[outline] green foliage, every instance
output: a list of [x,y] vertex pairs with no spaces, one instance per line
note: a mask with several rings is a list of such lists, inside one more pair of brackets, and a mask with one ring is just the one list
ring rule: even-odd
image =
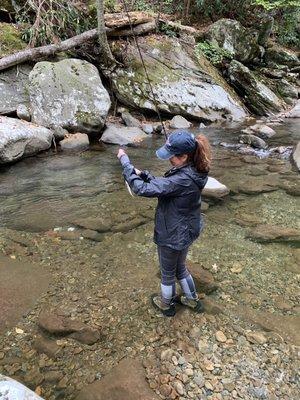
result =
[[268,11],[273,10],[285,9],[289,8],[298,7],[299,9],[300,5],[299,0],[253,0],[253,5],[260,6],[264,8],[264,9]]
[[161,23],[159,27],[160,32],[161,32],[170,37],[177,37],[177,34],[176,29],[165,23]]
[[279,21],[276,21],[275,28],[275,32],[277,36],[278,42],[283,45],[295,47],[300,49],[300,34],[299,30],[300,22],[300,7],[299,10],[294,11],[286,12]]
[[19,11],[17,17],[18,22],[25,23],[27,27],[23,32],[22,39],[32,46],[45,45],[45,44],[54,43],[85,31],[95,26],[94,16],[88,13],[86,9],[79,8],[74,1],[62,0],[45,0],[42,3],[38,0],[27,0],[24,5]]
[[222,49],[210,43],[205,41],[206,42],[201,42],[196,45],[195,50],[197,56],[201,55],[199,54],[204,54],[204,55],[212,64],[216,66],[220,66],[225,60],[232,60],[232,56],[230,52],[224,49]]

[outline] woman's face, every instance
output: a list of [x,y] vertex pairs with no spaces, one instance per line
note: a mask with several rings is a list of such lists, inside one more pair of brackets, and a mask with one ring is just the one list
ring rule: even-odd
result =
[[169,159],[170,162],[173,167],[179,167],[187,163],[188,155],[186,154],[184,154],[179,156],[174,156]]

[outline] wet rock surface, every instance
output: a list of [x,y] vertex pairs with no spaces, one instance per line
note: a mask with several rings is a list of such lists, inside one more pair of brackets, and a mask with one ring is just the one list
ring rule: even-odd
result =
[[5,164],[14,162],[24,157],[28,157],[50,148],[53,140],[53,134],[51,130],[28,122],[0,116],[0,164]]
[[138,127],[127,127],[110,124],[109,123],[106,129],[101,137],[101,141],[105,143],[120,145],[125,145],[137,143],[144,139],[148,136]]

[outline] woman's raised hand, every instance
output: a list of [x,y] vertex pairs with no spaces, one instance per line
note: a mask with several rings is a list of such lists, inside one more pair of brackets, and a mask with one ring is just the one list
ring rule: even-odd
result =
[[118,151],[117,156],[119,160],[123,155],[126,155],[126,152],[122,149],[120,148]]

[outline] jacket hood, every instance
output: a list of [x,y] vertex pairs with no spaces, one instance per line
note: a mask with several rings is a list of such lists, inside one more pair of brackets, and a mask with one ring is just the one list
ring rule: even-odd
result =
[[208,178],[208,173],[200,173],[193,167],[189,165],[189,166],[184,167],[182,168],[182,172],[183,172],[190,177],[199,188],[200,190],[203,189],[207,182]]

